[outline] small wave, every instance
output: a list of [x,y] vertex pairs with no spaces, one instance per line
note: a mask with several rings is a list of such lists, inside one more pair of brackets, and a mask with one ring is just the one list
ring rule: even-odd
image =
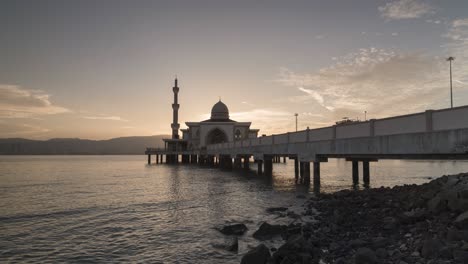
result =
[[83,214],[95,209],[96,208],[81,208],[79,209],[74,209],[47,213],[31,214],[21,214],[9,216],[0,216],[0,221],[5,222],[18,221],[22,221],[29,220],[37,218],[49,218],[64,217],[77,214]]

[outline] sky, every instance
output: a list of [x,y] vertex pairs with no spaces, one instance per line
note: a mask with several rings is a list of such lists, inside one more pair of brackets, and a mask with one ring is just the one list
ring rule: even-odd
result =
[[141,136],[171,133],[173,80],[176,75],[179,81],[179,120],[182,129],[188,121],[200,121],[208,118],[212,107],[220,98],[229,107],[231,119],[252,122],[252,128],[260,128],[260,134],[275,134],[294,131],[297,112],[299,129],[328,126],[345,117],[356,119],[387,117],[450,107],[449,65],[445,58],[453,55],[453,94],[455,106],[468,105],[468,0],[427,1],[421,0],[321,0],[256,1],[202,0],[135,1],[103,0],[79,0],[40,1],[4,0],[0,2],[0,138],[22,137],[34,139],[71,138],[103,139],[125,136]]

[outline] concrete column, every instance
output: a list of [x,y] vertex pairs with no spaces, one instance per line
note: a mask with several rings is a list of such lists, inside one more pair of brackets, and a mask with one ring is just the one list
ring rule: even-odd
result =
[[294,160],[294,165],[295,175],[295,179],[296,183],[298,183],[299,175],[299,166],[298,157],[295,157]]
[[266,158],[264,158],[264,172],[266,176],[272,176],[273,165],[272,158],[270,157]]
[[375,119],[370,119],[369,122],[369,127],[370,129],[369,134],[371,137],[375,136]]
[[257,160],[258,171],[257,169],[257,171],[258,175],[262,175],[263,173],[262,168],[263,170],[263,161],[261,160]]
[[310,185],[310,162],[304,162],[304,169],[305,173],[304,184],[309,185]]
[[314,186],[319,186],[320,184],[320,162],[313,162],[313,170],[314,168],[313,172]]
[[370,181],[370,176],[369,161],[363,161],[363,179],[364,185],[369,185]]
[[234,160],[234,168],[237,169],[241,168],[242,161],[240,157],[235,157]]
[[249,157],[247,156],[245,156],[243,162],[244,163],[243,166],[245,170],[248,170],[249,168],[250,163],[249,162]]
[[433,130],[433,117],[432,119],[433,110],[426,110],[425,114],[426,118],[426,132],[432,132]]
[[226,156],[225,155],[224,165],[226,169],[227,170],[232,170],[233,168],[233,163],[232,159],[230,155]]
[[359,174],[358,161],[352,161],[352,174],[353,184],[358,184],[359,182]]
[[148,154],[148,165],[152,164],[151,163],[151,154]]
[[305,169],[304,162],[299,162],[300,168],[299,167],[300,173],[300,183],[304,183],[305,173]]

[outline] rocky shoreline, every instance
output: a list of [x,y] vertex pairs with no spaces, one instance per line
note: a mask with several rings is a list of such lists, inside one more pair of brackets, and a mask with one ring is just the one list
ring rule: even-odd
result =
[[[413,263],[468,263],[468,173],[442,177],[422,185],[408,185],[389,188],[380,188],[357,191],[345,190],[330,194],[319,194],[305,201],[302,214],[291,213],[287,208],[270,208],[269,213],[278,214],[278,217],[289,217],[293,219],[309,218],[307,221],[294,221],[288,225],[271,225],[264,222],[253,235],[257,240],[263,241],[281,236],[285,243],[278,248],[269,248],[263,243],[247,252],[242,258],[241,264],[280,263],[284,264],[303,263],[386,263],[408,264]],[[236,231],[245,229],[237,226]]]

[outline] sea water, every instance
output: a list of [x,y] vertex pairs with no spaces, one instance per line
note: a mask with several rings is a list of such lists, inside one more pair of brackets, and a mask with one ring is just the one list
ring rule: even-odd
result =
[[[0,156],[0,262],[61,263],[143,262],[160,263],[238,263],[245,252],[260,243],[250,236],[263,221],[274,222],[278,220],[276,216],[266,213],[265,208],[278,206],[299,207],[305,200],[296,196],[309,196],[313,189],[295,184],[293,161],[273,164],[273,178],[257,176],[255,172],[256,164],[251,163],[251,172],[241,171],[225,172],[215,168],[205,168],[194,165],[146,165],[146,156]],[[441,175],[468,172],[468,162],[458,161],[381,161],[371,164],[371,187],[389,186],[427,182]],[[329,192],[352,188],[351,162],[331,159],[328,163],[321,163],[321,192]],[[250,230],[239,238],[239,252],[230,252],[215,246],[224,243],[225,237],[214,227],[233,222],[245,223]]]

